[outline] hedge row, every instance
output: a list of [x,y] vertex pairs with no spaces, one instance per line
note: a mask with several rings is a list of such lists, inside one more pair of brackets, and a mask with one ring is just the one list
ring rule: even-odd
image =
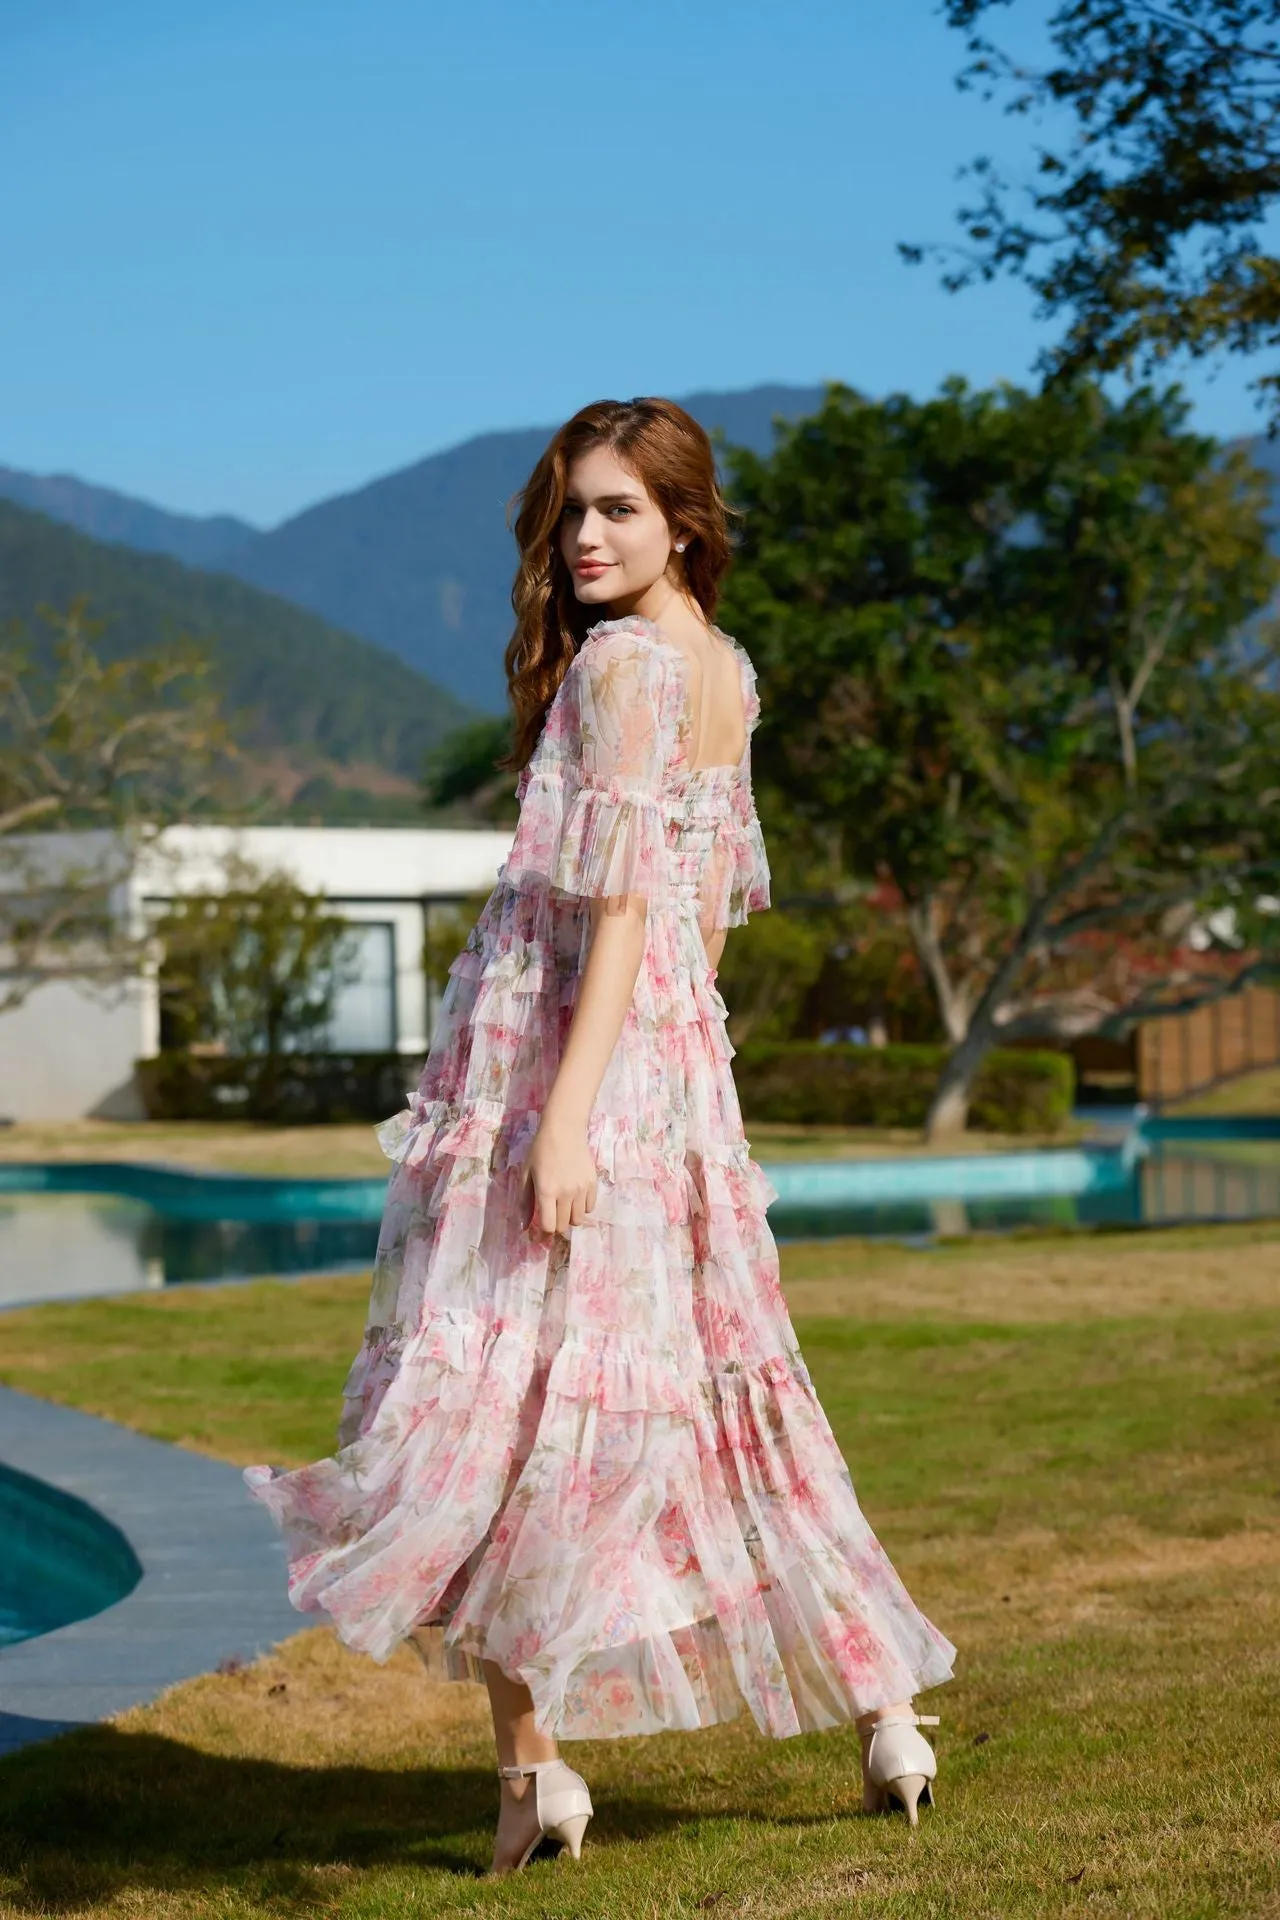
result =
[[155,1120],[199,1120],[238,1119],[295,1124],[379,1121],[405,1107],[407,1090],[417,1085],[422,1059],[392,1053],[231,1057],[194,1055],[175,1049],[136,1063],[137,1079],[148,1117]]
[[[737,1053],[733,1070],[747,1121],[915,1128],[922,1126],[948,1052],[942,1045],[900,1044],[877,1048],[809,1042],[746,1044]],[[1069,1056],[1057,1052],[1004,1049],[989,1054],[978,1073],[970,1111],[971,1127],[1009,1133],[1054,1132],[1070,1115],[1074,1092],[1074,1065]]]
[[[399,1110],[421,1073],[421,1060],[395,1054],[369,1054],[230,1058],[171,1051],[137,1063],[138,1081],[149,1118],[160,1120],[230,1118],[295,1124],[377,1121]],[[917,1128],[921,1126],[947,1054],[944,1046],[893,1045],[882,1048],[791,1042],[743,1046],[733,1065],[742,1107],[749,1121]],[[1075,1071],[1068,1055],[1001,1049],[988,1056],[978,1075],[969,1118],[975,1128],[1010,1133],[1055,1131],[1071,1113]]]

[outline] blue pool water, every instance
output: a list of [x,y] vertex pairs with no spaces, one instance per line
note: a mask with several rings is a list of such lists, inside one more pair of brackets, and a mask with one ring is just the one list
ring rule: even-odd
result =
[[[1143,1115],[1113,1139],[1060,1148],[948,1156],[780,1161],[766,1166],[778,1194],[769,1218],[780,1239],[847,1234],[930,1240],[942,1235],[1040,1226],[1155,1225],[1176,1221],[1280,1217],[1280,1116],[1240,1120],[1166,1120]],[[195,1173],[160,1166],[95,1163],[0,1165],[0,1305],[262,1274],[287,1275],[364,1267],[373,1259],[385,1193],[384,1179],[314,1180]]]
[[103,1516],[70,1495],[9,1468],[0,1465],[0,1646],[39,1635],[101,1612],[131,1592],[141,1576],[141,1567],[123,1535]]

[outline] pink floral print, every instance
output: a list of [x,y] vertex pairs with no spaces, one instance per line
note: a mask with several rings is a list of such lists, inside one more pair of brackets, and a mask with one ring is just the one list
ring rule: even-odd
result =
[[[409,1108],[379,1131],[393,1164],[363,1345],[350,1370],[336,1455],[296,1471],[248,1468],[245,1480],[285,1530],[294,1605],[330,1617],[345,1642],[383,1660],[410,1634],[436,1672],[475,1678],[484,1659],[530,1686],[539,1727],[558,1738],[620,1736],[707,1725],[747,1709],[770,1736],[835,1725],[950,1678],[954,1647],[916,1608],[869,1527],[802,1360],[784,1304],[766,1211],[773,1192],[745,1145],[724,1018],[701,929],[736,926],[769,903],[769,873],[751,790],[748,746],[739,765],[692,769],[690,701],[683,658],[651,621],[631,616],[594,625],[567,673],[520,786],[520,825],[499,881],[453,970],[429,1058]],[[566,1237],[528,1228],[523,1167],[570,1023],[590,932],[588,900],[626,892],[647,898],[646,946],[637,988],[588,1127],[601,1181],[595,1213]],[[760,713],[753,669],[734,640],[739,660],[749,733]]]

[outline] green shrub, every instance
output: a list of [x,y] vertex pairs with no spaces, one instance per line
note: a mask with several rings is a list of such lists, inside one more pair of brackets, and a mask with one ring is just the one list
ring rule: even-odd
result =
[[[806,1042],[746,1045],[736,1056],[734,1069],[742,1107],[749,1120],[759,1122],[921,1128],[949,1049],[941,1045],[903,1044],[876,1048]],[[1003,1048],[988,1055],[977,1076],[969,1122],[976,1129],[1011,1133],[1055,1131],[1069,1117],[1074,1093],[1074,1064],[1067,1054]]]
[[422,1059],[394,1054],[210,1056],[174,1049],[136,1063],[137,1079],[148,1117],[154,1120],[249,1120],[298,1125],[382,1120],[403,1108],[421,1073]]
[[783,1039],[792,1034],[806,995],[821,970],[830,936],[823,926],[796,914],[777,909],[752,916],[747,924],[731,933],[718,969],[716,983],[728,1006],[728,1030],[735,1045],[746,1045],[753,1034],[758,1041]]

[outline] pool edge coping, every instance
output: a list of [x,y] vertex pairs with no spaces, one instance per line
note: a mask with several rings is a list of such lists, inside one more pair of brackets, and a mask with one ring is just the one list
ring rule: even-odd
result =
[[248,1495],[240,1468],[136,1433],[119,1424],[0,1386],[0,1461],[87,1504],[121,1531],[142,1565],[142,1577],[129,1594],[97,1614],[0,1649],[0,1758],[30,1744],[145,1704],[178,1682],[215,1670],[223,1663],[251,1661],[308,1623],[287,1601],[284,1545],[268,1513]]

